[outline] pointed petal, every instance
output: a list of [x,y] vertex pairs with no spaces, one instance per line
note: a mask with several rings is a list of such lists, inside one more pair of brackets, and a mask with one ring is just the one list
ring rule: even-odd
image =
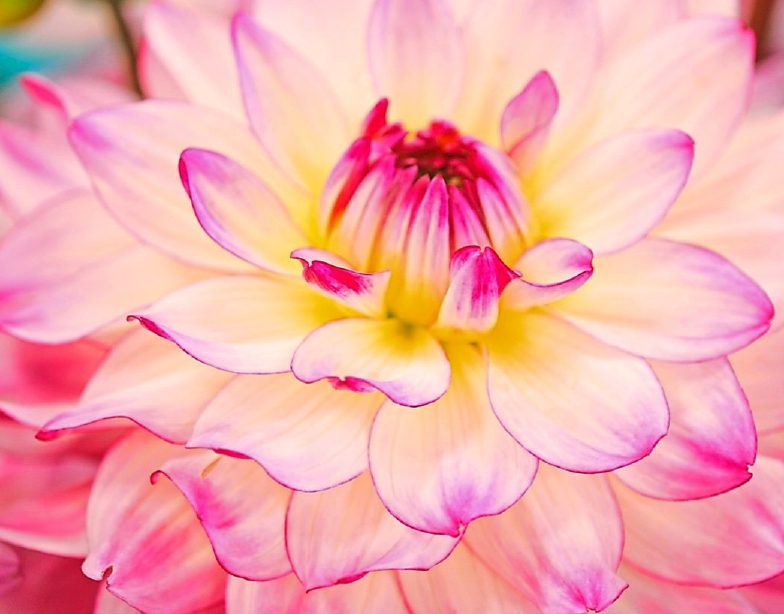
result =
[[756,432],[748,402],[728,362],[722,359],[702,363],[686,364],[654,363],[654,369],[667,397],[671,420],[668,433],[648,457],[615,473],[619,479],[638,492],[647,496],[673,500],[685,500],[702,498],[728,491],[751,479],[748,467],[754,462],[756,455]]
[[540,71],[534,75],[525,87],[506,106],[501,117],[501,143],[514,162],[518,170],[523,174],[531,168],[547,137],[559,105],[559,97],[555,83],[547,71]]
[[614,601],[627,585],[616,574],[623,546],[623,525],[611,488],[603,476],[578,475],[540,464],[540,470],[532,487],[521,500],[501,516],[481,519],[472,524],[465,538],[470,548],[484,563],[536,605],[543,614],[583,613],[588,609],[601,611]]
[[626,531],[625,558],[634,567],[650,575],[675,583],[722,588],[733,587],[762,581],[784,571],[784,494],[779,486],[784,478],[784,463],[761,456],[754,465],[752,479],[746,484],[727,493],[703,500],[678,502],[660,501],[642,496],[615,481],[614,487],[622,509]]
[[311,248],[303,248],[292,252],[291,257],[301,262],[303,267],[303,277],[309,284],[353,310],[372,317],[382,317],[386,315],[386,296],[390,275],[389,271],[374,273],[359,273],[328,252]]
[[180,289],[150,307],[131,316],[157,334],[174,342],[190,355],[214,367],[238,373],[271,373],[288,371],[294,351],[307,334],[324,322],[337,316],[327,299],[321,297],[299,281],[257,276],[234,276],[213,278]]
[[645,236],[666,214],[686,184],[694,154],[694,142],[689,136],[677,130],[652,129],[628,132],[605,140],[588,149],[573,161],[538,194],[534,203],[544,236],[571,238],[585,244],[597,253],[614,252],[633,244]]
[[284,529],[286,513],[291,492],[275,482],[253,461],[223,457],[208,451],[193,451],[172,458],[162,465],[160,471],[172,481],[188,500],[199,518],[209,538],[218,560],[226,570],[234,575],[253,580],[267,580],[282,576],[291,570],[284,543]]
[[466,546],[458,545],[446,560],[426,573],[409,571],[399,572],[399,583],[406,600],[412,611],[417,614],[450,614],[454,612],[463,612],[470,614],[538,614],[538,610],[520,594],[489,569]]
[[88,172],[101,199],[110,211],[128,230],[167,253],[197,265],[220,270],[247,270],[246,265],[211,241],[199,225],[177,173],[177,165],[181,152],[188,147],[204,148],[222,153],[252,168],[284,201],[297,207],[302,198],[273,167],[258,143],[242,123],[218,112],[193,105],[171,101],[150,100],[136,104],[112,107],[81,116],[72,125],[69,135],[72,144]]
[[526,449],[548,463],[570,470],[584,472],[605,471],[629,464],[647,455],[667,431],[668,411],[662,390],[651,369],[644,361],[600,343],[552,315],[531,312],[512,316],[502,321],[487,342],[489,359],[488,390],[494,412],[505,427]]
[[142,431],[136,431],[119,442],[105,457],[95,482],[88,509],[88,537],[90,552],[83,565],[84,574],[95,580],[105,577],[110,591],[131,605],[151,614],[187,614],[223,601],[225,575],[217,564],[207,538],[191,508],[173,484],[162,480],[151,486],[150,475],[176,452],[175,448]]
[[297,349],[291,363],[292,372],[303,382],[310,383],[326,378],[338,387],[346,387],[359,391],[378,389],[396,403],[413,407],[430,403],[443,395],[449,385],[450,371],[449,362],[439,342],[427,330],[406,326],[394,319],[380,320],[350,318],[331,322],[319,328],[309,335]]
[[407,525],[423,531],[459,536],[469,522],[481,516],[500,513],[518,500],[534,479],[537,463],[499,424],[487,401],[486,368],[480,352],[469,347],[453,347],[450,351],[452,382],[446,395],[428,407],[413,410],[390,403],[384,404],[373,426],[369,451],[372,476],[380,497],[392,514]]
[[412,129],[425,127],[434,117],[448,117],[460,95],[463,84],[465,53],[461,32],[454,20],[449,7],[441,0],[376,0],[371,13],[367,36],[369,59],[375,88],[379,96],[389,98],[393,105],[393,113]]
[[724,355],[744,347],[767,331],[774,311],[770,301],[757,284],[721,256],[696,246],[659,239],[649,238],[620,253],[595,259],[592,280],[577,292],[559,302],[557,306],[562,315],[600,340],[637,354],[661,360],[680,361],[704,360]]
[[373,614],[411,614],[401,595],[392,572],[371,573],[358,581],[307,592],[294,573],[270,582],[249,582],[236,578],[230,578],[227,591],[227,612],[234,614],[329,614],[340,612],[353,612],[358,604]]
[[436,325],[440,327],[467,331],[486,332],[494,326],[498,317],[498,308],[500,297],[508,285],[518,278],[519,274],[505,265],[491,247],[465,246],[451,256],[450,271],[450,285],[443,300]]
[[220,154],[204,150],[188,149],[180,157],[180,174],[202,228],[223,248],[250,263],[273,272],[282,273],[294,273],[297,268],[289,256],[290,252],[308,242],[304,233],[293,221],[285,207],[274,193],[253,173],[238,163]]
[[458,541],[449,537],[433,535],[416,531],[400,523],[390,515],[379,500],[369,474],[364,474],[354,480],[332,489],[316,493],[295,492],[292,498],[287,521],[286,540],[290,560],[297,576],[308,590],[351,582],[372,571],[395,569],[428,569],[447,557]]
[[207,406],[197,424],[188,447],[204,447],[231,454],[252,458],[264,467],[273,478],[290,488],[312,491],[333,487],[357,476],[367,469],[367,449],[371,422],[383,400],[379,394],[359,394],[334,389],[326,382],[306,385],[287,373],[278,375],[239,377],[219,393]]
[[38,436],[46,439],[58,436],[63,431],[102,420],[120,417],[127,418],[168,441],[183,443],[188,440],[205,403],[230,379],[231,375],[204,365],[185,354],[178,347],[140,329],[131,333],[115,346],[88,384],[75,411],[59,415],[45,425]]
[[502,307],[517,310],[522,310],[556,301],[580,288],[589,279],[593,272],[593,254],[591,250],[578,242],[567,239],[550,239],[541,242],[524,252],[514,264],[514,269],[521,273],[521,279],[510,284],[502,297]]
[[233,21],[233,38],[245,108],[253,130],[265,148],[284,169],[315,193],[320,189],[332,166],[351,142],[352,136],[339,104],[325,79],[313,65],[271,32],[262,28],[247,16],[240,15]]

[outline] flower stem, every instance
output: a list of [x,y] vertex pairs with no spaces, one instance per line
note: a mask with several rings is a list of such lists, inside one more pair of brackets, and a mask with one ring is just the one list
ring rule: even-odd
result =
[[119,41],[127,58],[130,84],[134,92],[143,98],[143,94],[139,77],[137,61],[137,54],[132,34],[123,11],[123,6],[124,0],[105,0],[110,9],[119,37]]

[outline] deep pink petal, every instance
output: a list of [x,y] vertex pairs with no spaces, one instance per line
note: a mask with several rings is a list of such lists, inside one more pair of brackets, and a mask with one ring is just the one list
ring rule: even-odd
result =
[[567,318],[597,338],[630,352],[655,359],[681,361],[704,360],[724,355],[744,347],[768,330],[773,311],[770,301],[757,284],[724,258],[706,249],[666,240],[649,238],[617,254],[594,259],[594,273],[590,282],[558,304],[559,311]]
[[491,409],[487,397],[485,364],[480,352],[469,347],[455,348],[450,352],[452,379],[448,393],[430,406],[414,410],[391,403],[384,405],[374,423],[370,443],[370,460],[372,476],[380,497],[391,513],[407,525],[424,531],[459,536],[467,525],[477,517],[500,513],[514,503],[530,485],[536,472],[537,460],[527,452],[501,427]]
[[503,515],[478,520],[469,527],[465,540],[484,563],[536,605],[543,614],[581,614],[587,610],[601,611],[614,601],[626,587],[626,583],[615,574],[623,547],[623,524],[611,489],[605,477],[574,474],[542,465],[533,486],[522,499]]
[[299,490],[319,490],[335,486],[357,476],[367,469],[367,449],[371,422],[383,400],[380,394],[357,394],[351,391],[336,390],[326,382],[307,385],[288,374],[265,376],[241,376],[223,389],[205,408],[188,443],[189,447],[203,447],[254,459],[265,468],[273,478],[289,487]]
[[354,480],[332,489],[316,493],[295,492],[292,498],[286,526],[286,540],[289,556],[296,575],[309,590],[353,581],[372,571],[395,569],[428,569],[445,558],[458,541],[448,536],[423,533],[405,526],[390,515],[379,500],[369,474],[364,474]]
[[303,382],[309,383],[328,378],[334,385],[364,391],[375,388],[381,391],[397,403],[413,407],[427,404],[442,396],[448,388],[450,375],[449,363],[439,342],[427,330],[405,326],[395,319],[379,320],[349,318],[328,323],[311,333],[297,349],[291,363],[292,372]]
[[8,545],[0,543],[0,596],[10,591],[15,588],[22,582],[22,578],[20,570],[21,565],[18,554]]
[[584,472],[604,471],[626,465],[646,456],[667,431],[668,411],[661,387],[649,366],[642,360],[604,345],[554,316],[542,313],[531,312],[504,318],[488,340],[489,367],[488,388],[493,410],[507,430],[532,453],[547,462],[566,469]]

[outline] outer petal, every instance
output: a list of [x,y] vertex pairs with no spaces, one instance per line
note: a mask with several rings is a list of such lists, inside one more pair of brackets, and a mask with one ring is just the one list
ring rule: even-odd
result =
[[602,40],[604,57],[611,57],[628,52],[631,48],[687,16],[687,0],[649,0],[643,3],[631,4],[624,0],[601,0],[597,3],[601,17],[603,34]]
[[383,392],[396,403],[413,407],[430,403],[443,395],[448,388],[450,375],[449,363],[439,342],[427,330],[405,326],[394,319],[380,320],[352,318],[332,322],[319,328],[308,336],[296,350],[291,365],[293,373],[302,381],[310,383],[327,378],[335,385],[361,391],[377,389]]
[[757,429],[761,434],[784,429],[784,328],[775,331],[768,333],[759,340],[731,357],[731,361],[750,403]]
[[681,586],[656,580],[634,570],[628,566],[622,566],[619,573],[630,585],[618,601],[605,610],[606,614],[683,614],[687,612],[691,614],[760,614],[738,591],[727,591]]
[[13,589],[21,583],[22,579],[20,571],[20,562],[18,554],[9,546],[0,542],[0,595],[8,592]]
[[112,214],[128,229],[153,245],[174,256],[201,266],[224,270],[246,269],[243,263],[214,244],[199,226],[177,173],[177,165],[181,152],[188,147],[199,147],[220,152],[251,167],[287,202],[291,201],[295,207],[302,199],[272,166],[256,141],[244,125],[221,113],[192,105],[174,102],[154,100],[131,105],[114,107],[81,116],[72,125],[69,135],[72,143],[88,172],[99,195]]
[[207,451],[200,451],[178,456],[162,465],[161,470],[183,493],[194,509],[209,537],[218,560],[225,569],[234,575],[255,580],[266,580],[282,576],[291,570],[284,543],[284,527],[290,492],[270,479],[260,467],[252,461],[226,458]]
[[597,258],[594,262],[595,271],[591,281],[577,292],[558,303],[557,307],[564,316],[597,338],[630,352],[657,359],[675,361],[696,361],[721,356],[744,347],[767,330],[774,310],[768,298],[754,282],[722,257],[712,252],[691,245],[649,238],[618,254]]
[[327,382],[306,385],[287,374],[239,377],[219,393],[207,406],[188,445],[192,447],[205,447],[231,454],[252,458],[264,467],[277,481],[297,490],[319,490],[331,487],[356,477],[367,468],[367,448],[371,422],[382,401],[379,394],[362,395],[333,389]]
[[678,500],[698,499],[727,491],[751,479],[748,467],[754,462],[756,455],[756,433],[748,402],[726,359],[707,362],[690,364],[655,363],[654,369],[667,397],[671,418],[669,433],[647,458],[620,470],[616,474],[626,484],[640,493],[651,497]]
[[428,407],[413,410],[388,402],[381,410],[374,423],[370,444],[370,461],[373,480],[380,497],[391,513],[407,525],[424,531],[459,536],[469,522],[481,516],[500,513],[514,503],[530,485],[536,472],[537,461],[505,432],[493,414],[487,399],[485,363],[479,351],[467,346],[451,348],[452,382],[446,395]]
[[251,125],[264,146],[281,166],[314,192],[320,189],[332,166],[351,142],[352,136],[340,107],[323,75],[293,49],[269,31],[263,29],[246,16],[239,15],[233,23],[233,38],[244,102]]
[[122,340],[112,351],[88,384],[75,411],[59,415],[45,425],[38,437],[50,438],[58,435],[60,431],[79,427],[96,421],[118,417],[128,418],[166,440],[179,443],[187,441],[206,402],[230,379],[231,375],[204,365],[186,355],[177,347],[145,331],[135,331]]
[[90,552],[82,567],[86,575],[96,581],[107,575],[107,588],[129,604],[151,614],[187,614],[223,601],[225,577],[215,561],[213,553],[200,525],[186,501],[171,483],[162,480],[154,486],[150,484],[150,475],[172,456],[176,449],[143,432],[135,432],[118,443],[104,459],[93,489],[88,510],[88,536]]
[[449,6],[440,0],[375,0],[368,27],[368,52],[373,79],[378,95],[392,99],[394,115],[401,118],[411,129],[423,128],[435,117],[447,117],[452,110],[462,90],[465,63],[462,33],[455,22]]
[[353,612],[358,604],[372,614],[410,614],[392,572],[371,574],[355,582],[313,591],[307,592],[294,573],[274,581],[261,583],[249,582],[235,578],[229,580],[227,594],[227,611],[231,614],[331,614],[341,612]]
[[[129,605],[103,588],[99,590],[95,600],[95,607],[92,614],[137,614],[138,610]],[[210,610],[208,614],[220,614]]]
[[533,486],[520,501],[501,516],[478,520],[469,528],[466,538],[469,546],[486,565],[530,600],[545,614],[582,614],[588,609],[601,611],[616,599],[627,585],[615,574],[623,546],[623,526],[611,488],[604,477],[573,474],[542,465]]
[[458,541],[447,536],[423,533],[403,525],[390,515],[379,500],[369,474],[363,474],[354,480],[332,489],[316,493],[295,492],[291,499],[286,528],[286,542],[290,560],[297,576],[308,590],[351,582],[373,571],[393,569],[428,569],[447,557]]
[[180,174],[199,221],[206,232],[220,245],[230,252],[251,263],[274,272],[293,273],[297,267],[289,257],[291,251],[307,243],[304,233],[293,221],[285,207],[260,178],[238,163],[220,154],[204,150],[188,149],[180,157]]
[[517,591],[489,569],[465,546],[459,545],[446,560],[426,573],[410,571],[399,572],[400,587],[413,614],[450,614],[458,612],[462,614],[538,614],[538,610]]
[[147,309],[132,316],[158,335],[173,341],[189,354],[201,361],[218,368],[239,373],[266,373],[287,371],[294,351],[308,332],[337,315],[328,301],[296,281],[260,276],[236,276],[210,279],[178,290]]
[[597,254],[620,250],[640,240],[663,218],[686,184],[694,155],[694,142],[689,136],[677,130],[651,129],[626,133],[607,139],[588,149],[573,161],[538,194],[534,202],[543,235],[551,237],[569,237],[587,245]]
[[533,312],[504,318],[487,342],[489,357],[488,390],[494,411],[505,428],[532,453],[549,463],[571,470],[585,472],[604,471],[628,464],[646,456],[667,431],[668,411],[662,390],[651,369],[645,362],[596,341],[552,315]]
[[510,285],[502,296],[502,307],[517,310],[521,310],[555,301],[578,289],[589,279],[593,272],[593,253],[585,246],[569,239],[551,239],[542,242],[525,251],[515,263],[513,267],[521,273],[521,278]]
[[614,486],[622,508],[626,532],[625,558],[633,566],[651,575],[676,583],[724,588],[759,582],[784,571],[784,494],[779,486],[784,478],[784,465],[779,461],[761,457],[754,466],[752,479],[743,486],[720,496],[696,501],[673,502],[659,501],[642,496],[616,482]]
[[140,55],[139,71],[146,93],[152,98],[168,98],[175,94],[180,98],[199,105],[219,109],[241,118],[243,111],[231,46],[227,20],[183,6],[178,3],[164,0],[155,0],[145,11],[143,25],[143,51]]
[[746,587],[739,591],[745,598],[753,604],[756,609],[753,610],[754,614],[779,614],[784,606],[784,575],[779,575],[767,581]]

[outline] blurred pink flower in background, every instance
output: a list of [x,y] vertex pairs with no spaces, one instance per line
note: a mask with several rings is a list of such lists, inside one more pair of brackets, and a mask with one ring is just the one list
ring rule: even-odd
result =
[[[0,182],[8,234],[0,245],[0,324],[22,349],[1,408],[48,439],[77,428],[79,433],[45,445],[85,451],[83,441],[99,442],[84,481],[87,549],[63,553],[17,541],[54,554],[87,555],[83,570],[141,612],[193,612],[213,607],[231,614],[278,612],[542,612],[546,614],[684,612],[773,613],[779,580],[740,592],[734,589],[784,572],[784,459],[777,444],[782,426],[780,324],[759,341],[784,296],[779,254],[784,221],[779,151],[784,145],[784,115],[770,106],[747,116],[753,73],[753,37],[736,19],[690,15],[685,2],[657,2],[640,8],[621,1],[535,3],[348,1],[341,5],[257,2],[234,21],[158,0],[145,12],[139,63],[143,91],[155,100],[118,105],[106,89],[30,78],[26,84],[44,118],[38,130],[4,126],[0,150],[3,176],[19,179]],[[35,370],[55,371],[83,346],[97,355],[73,376],[67,394],[40,388]],[[138,427],[109,449],[95,477],[95,461],[118,434],[116,418],[130,418]],[[8,475],[23,476],[39,461],[10,450]],[[0,560],[14,583],[18,555],[3,549]],[[46,471],[62,471],[68,454],[53,448]],[[129,314],[165,340],[123,322]],[[32,506],[51,494],[33,490]]]

